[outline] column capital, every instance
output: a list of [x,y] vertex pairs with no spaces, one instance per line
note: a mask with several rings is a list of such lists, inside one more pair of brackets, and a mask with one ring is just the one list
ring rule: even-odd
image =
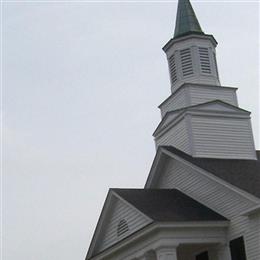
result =
[[157,241],[157,242],[153,244],[153,249],[156,250],[156,251],[161,249],[165,249],[169,248],[169,249],[173,248],[177,248],[179,245],[179,241],[175,240],[176,239],[163,238]]
[[154,251],[152,250],[148,251],[139,259],[142,260],[156,260],[156,255]]
[[174,244],[171,246],[167,245],[167,246],[162,245],[156,249],[156,253],[157,257],[158,260],[177,260],[177,246],[179,246]]

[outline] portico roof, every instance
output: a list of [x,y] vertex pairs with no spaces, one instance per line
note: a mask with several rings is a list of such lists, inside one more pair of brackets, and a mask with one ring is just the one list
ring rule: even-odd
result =
[[200,203],[176,189],[111,189],[117,194],[135,207],[153,220],[156,221],[178,222],[191,221],[223,221],[228,220],[219,214]]

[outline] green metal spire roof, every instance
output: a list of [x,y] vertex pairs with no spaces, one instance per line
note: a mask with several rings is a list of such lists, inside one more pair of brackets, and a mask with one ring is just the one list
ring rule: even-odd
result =
[[174,38],[176,38],[183,35],[191,33],[195,33],[204,34],[201,28],[197,18],[191,4],[189,0],[179,0],[178,3],[178,7],[176,21],[174,36]]

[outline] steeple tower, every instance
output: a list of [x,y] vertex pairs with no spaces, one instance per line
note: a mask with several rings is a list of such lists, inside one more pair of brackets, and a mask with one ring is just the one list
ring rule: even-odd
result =
[[176,19],[176,24],[175,28],[174,37],[175,38],[192,33],[204,34],[201,28],[197,18],[191,4],[188,0],[182,0],[178,2],[178,7]]
[[163,47],[168,61],[172,93],[159,107],[161,111],[162,120],[153,134],[155,141],[157,147],[162,146],[172,146],[194,157],[207,158],[252,159],[256,159],[253,136],[252,132],[249,112],[239,108],[236,93],[236,88],[220,86],[219,76],[218,74],[215,49],[217,43],[214,37],[203,32],[189,0],[179,0],[174,37]]
[[220,85],[217,67],[216,57],[216,53],[215,49],[217,45],[217,42],[214,37],[203,32],[193,9],[189,0],[179,0],[174,37],[163,47],[168,60],[172,92],[176,91],[183,83],[199,83],[211,85]]

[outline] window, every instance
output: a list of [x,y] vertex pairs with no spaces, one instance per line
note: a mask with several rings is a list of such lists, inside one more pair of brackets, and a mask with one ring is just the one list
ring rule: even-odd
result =
[[117,233],[118,237],[122,235],[128,231],[129,230],[127,221],[124,219],[123,219],[119,221],[117,228]]
[[246,260],[246,255],[244,241],[243,237],[240,237],[231,241],[230,242],[231,259],[234,260]]
[[201,71],[202,73],[211,74],[211,69],[210,65],[209,52],[208,48],[200,47],[199,46],[199,51],[200,63]]
[[173,85],[177,80],[177,75],[176,66],[175,59],[175,55],[173,54],[169,59],[169,68],[170,72],[171,82]]
[[182,68],[183,77],[185,77],[189,76],[193,74],[193,70],[192,61],[191,51],[188,47],[187,49],[184,49],[180,51],[181,62]]

